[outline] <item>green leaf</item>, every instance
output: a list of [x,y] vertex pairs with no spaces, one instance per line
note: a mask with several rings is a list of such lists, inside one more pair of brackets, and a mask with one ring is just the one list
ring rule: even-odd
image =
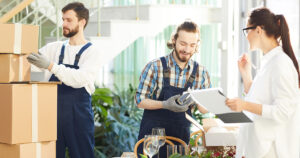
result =
[[117,155],[121,155],[125,151],[133,151],[134,146],[137,141],[139,126],[142,117],[143,111],[136,106],[134,99],[136,89],[129,85],[129,88],[125,90],[119,90],[116,86],[115,90],[111,90],[107,88],[97,88],[92,96],[92,102],[94,113],[95,124],[98,124],[95,128],[95,145],[99,151],[108,157],[112,157]]
[[138,154],[142,157],[140,158],[149,158],[145,155],[141,154]]

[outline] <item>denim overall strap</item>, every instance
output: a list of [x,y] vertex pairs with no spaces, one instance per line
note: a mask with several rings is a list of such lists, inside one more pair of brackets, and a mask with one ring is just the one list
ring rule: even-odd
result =
[[58,64],[62,64],[63,63],[65,48],[66,43],[67,42],[63,43],[60,54],[59,59],[59,60]]
[[192,88],[194,80],[195,80],[195,76],[197,72],[198,68],[198,63],[194,61],[194,65],[192,73],[190,76],[186,85],[186,88]]
[[169,86],[170,84],[169,74],[170,70],[168,69],[167,64],[165,57],[161,57],[160,59],[162,63],[163,69],[163,82],[164,86]]
[[89,41],[88,43],[84,45],[76,55],[74,63],[74,66],[78,66],[78,63],[80,58],[82,54],[86,49],[92,45],[91,41],[90,43]]

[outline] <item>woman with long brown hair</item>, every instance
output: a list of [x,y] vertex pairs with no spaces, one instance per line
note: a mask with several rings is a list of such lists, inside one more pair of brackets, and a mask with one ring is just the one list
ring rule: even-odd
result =
[[299,66],[290,43],[289,28],[283,15],[276,15],[266,8],[260,8],[252,11],[249,17],[247,25],[243,30],[250,44],[250,50],[254,50],[258,49],[262,51],[264,55],[262,59],[260,68],[257,73],[254,79],[252,79],[251,68],[251,62],[245,53],[238,61],[238,66],[243,80],[244,88],[246,95],[244,100],[237,98],[226,100],[226,104],[234,111],[244,111],[254,122],[242,125],[240,131],[237,144],[237,152],[236,157],[257,158],[299,158],[299,97],[299,84],[300,80],[299,71]]

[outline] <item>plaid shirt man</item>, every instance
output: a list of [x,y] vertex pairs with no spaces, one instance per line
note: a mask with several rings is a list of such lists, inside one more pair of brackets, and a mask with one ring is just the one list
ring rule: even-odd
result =
[[[162,64],[160,58],[158,58],[148,63],[145,67],[140,77],[140,83],[137,90],[135,98],[137,105],[144,99],[150,99],[157,100],[159,96],[162,89],[163,83],[163,69]],[[164,57],[169,65],[167,65],[170,70],[170,85],[176,87],[184,88],[186,85],[194,66],[194,62],[191,58],[183,70],[182,70],[176,62],[171,52],[170,54]],[[192,89],[200,89],[211,88],[211,84],[209,74],[203,65],[199,65],[193,84]]]

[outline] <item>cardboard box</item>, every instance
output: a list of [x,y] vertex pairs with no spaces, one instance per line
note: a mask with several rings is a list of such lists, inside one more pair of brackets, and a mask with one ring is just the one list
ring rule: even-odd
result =
[[25,144],[18,144],[14,145],[4,144],[0,144],[0,157],[3,158],[56,158],[56,145],[55,141],[50,142],[33,143]]
[[39,27],[35,25],[19,24],[0,24],[0,53],[5,53],[24,54],[28,54],[34,52],[38,52],[38,40],[39,36],[38,35],[39,31]]
[[0,111],[0,143],[15,144],[36,142],[49,141],[55,141],[57,138],[57,83],[48,83],[13,84],[0,84],[0,98],[1,102]]
[[205,145],[208,146],[235,146],[237,141],[239,126],[235,124],[229,125],[231,124],[226,124],[222,123],[222,121],[218,119],[214,119],[210,118],[208,119],[203,119],[203,127],[205,131]]
[[31,71],[31,67],[30,63],[26,60],[27,55],[23,55],[5,54],[0,54],[0,83],[20,82],[26,82],[30,81],[31,75],[30,77]]
[[123,152],[121,156],[121,157],[128,158],[134,158],[135,156],[134,152]]

